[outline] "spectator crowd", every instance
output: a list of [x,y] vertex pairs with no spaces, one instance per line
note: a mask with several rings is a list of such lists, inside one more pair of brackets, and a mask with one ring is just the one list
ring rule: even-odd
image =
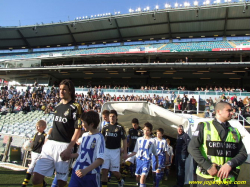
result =
[[[161,96],[154,94],[149,94],[145,96],[141,95],[115,95],[111,96],[108,92],[104,94],[103,89],[108,89],[112,86],[100,86],[89,87],[86,95],[82,94],[76,94],[76,102],[79,103],[83,110],[84,111],[94,110],[100,113],[102,106],[105,102],[112,101],[145,101],[150,102],[166,109],[173,108],[175,104],[177,111],[181,111],[196,110],[197,106],[197,101],[193,96],[189,97],[185,94],[181,95],[177,95],[174,91],[170,92],[170,96]],[[27,86],[26,90],[17,91],[17,90],[14,86],[9,89],[2,89],[0,92],[0,107],[2,115],[9,113],[17,113],[22,111],[24,113],[37,110],[40,111],[44,111],[45,113],[49,113],[53,112],[55,107],[60,101],[59,94],[59,89],[53,86],[49,89],[45,90],[43,86],[37,85],[36,81],[32,87]],[[227,90],[232,92],[242,90],[240,89],[216,87],[212,91],[218,90],[224,93],[221,93],[220,97],[212,99],[211,97],[205,101],[205,118],[214,115],[214,107],[218,102],[223,101],[229,102],[233,108],[233,118],[238,120],[239,114],[245,117],[250,117],[250,113],[249,108],[250,101],[248,97],[238,99],[236,95],[230,96],[226,96],[224,92]],[[154,87],[146,86],[141,88],[142,90],[155,89],[159,89],[163,90],[165,88],[162,86],[156,86]],[[185,87],[180,86],[176,90],[185,90]],[[121,88],[123,89],[128,89],[128,85]],[[118,86],[112,87],[116,89],[121,87]],[[197,87],[196,91],[200,91],[201,89]],[[211,90],[212,88],[208,89]]]

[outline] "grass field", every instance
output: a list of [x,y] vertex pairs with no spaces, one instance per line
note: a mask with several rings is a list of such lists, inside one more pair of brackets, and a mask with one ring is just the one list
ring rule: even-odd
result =
[[[20,187],[23,180],[25,176],[25,171],[15,171],[0,167],[0,186],[3,187]],[[175,185],[176,176],[175,178],[174,173],[173,171],[172,174],[171,172],[169,178],[167,181],[163,181],[161,185],[159,186],[164,187],[171,187]],[[133,178],[127,177],[125,183],[124,187],[135,187],[136,185],[136,183],[135,178]],[[108,183],[108,186],[111,187],[117,187],[117,183],[115,178],[112,178],[110,183]],[[45,178],[45,182],[46,181],[48,185],[47,187],[50,187],[53,180],[52,178]],[[149,177],[147,180],[147,187],[152,187],[152,177]],[[28,186],[32,186],[30,181]]]

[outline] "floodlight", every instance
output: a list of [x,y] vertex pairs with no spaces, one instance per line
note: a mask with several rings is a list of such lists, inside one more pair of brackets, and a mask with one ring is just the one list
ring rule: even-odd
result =
[[118,11],[118,14],[120,14],[120,11]]
[[91,15],[91,18],[93,18],[93,15]]
[[207,5],[210,4],[210,0],[206,0],[206,3]]
[[131,7],[129,10],[130,14],[132,11]]
[[172,6],[169,4],[165,4],[165,8],[170,8]]
[[226,0],[224,0],[224,2],[229,2]]
[[99,15],[98,13],[97,17],[101,16]]
[[155,9],[158,10],[159,8],[158,4],[157,6],[156,4]]
[[80,18],[76,17],[76,21],[77,20]]
[[150,9],[150,7],[148,6],[146,8],[148,12]]
[[141,10],[140,6],[138,9],[139,13]]
[[175,3],[175,7],[178,7],[178,3]]
[[194,1],[194,6],[198,6],[198,1]]

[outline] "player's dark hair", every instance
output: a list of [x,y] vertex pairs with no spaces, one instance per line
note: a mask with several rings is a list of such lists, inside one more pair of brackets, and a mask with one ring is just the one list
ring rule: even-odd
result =
[[164,130],[162,128],[158,128],[157,131],[161,132],[162,136],[164,134]]
[[108,116],[110,114],[109,110],[104,110],[102,113],[102,115]]
[[72,81],[68,79],[65,79],[64,81],[63,79],[59,85],[60,88],[60,85],[64,85],[68,86],[69,90],[71,94],[71,98],[74,102],[75,100],[75,87]]
[[115,110],[111,110],[109,114],[115,114],[117,118],[118,114],[117,116],[117,111]]
[[92,110],[90,110],[90,111],[82,113],[81,118],[81,120],[86,122],[88,125],[93,124],[94,124],[93,128],[96,129],[97,129],[98,126],[100,122],[99,115],[98,113]]
[[137,118],[133,118],[131,123],[134,123],[139,124],[139,120]]
[[148,122],[147,121],[144,125],[144,127],[145,127],[149,128],[152,133],[153,128],[152,124]]

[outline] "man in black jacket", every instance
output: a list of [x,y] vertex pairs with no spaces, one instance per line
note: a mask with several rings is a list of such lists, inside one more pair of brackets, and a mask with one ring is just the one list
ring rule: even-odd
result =
[[173,186],[176,187],[182,187],[184,186],[185,174],[185,163],[187,156],[188,158],[188,153],[187,149],[190,139],[190,137],[185,133],[182,125],[179,125],[177,129],[178,134],[176,142],[175,159],[175,163],[177,175],[177,185]]

